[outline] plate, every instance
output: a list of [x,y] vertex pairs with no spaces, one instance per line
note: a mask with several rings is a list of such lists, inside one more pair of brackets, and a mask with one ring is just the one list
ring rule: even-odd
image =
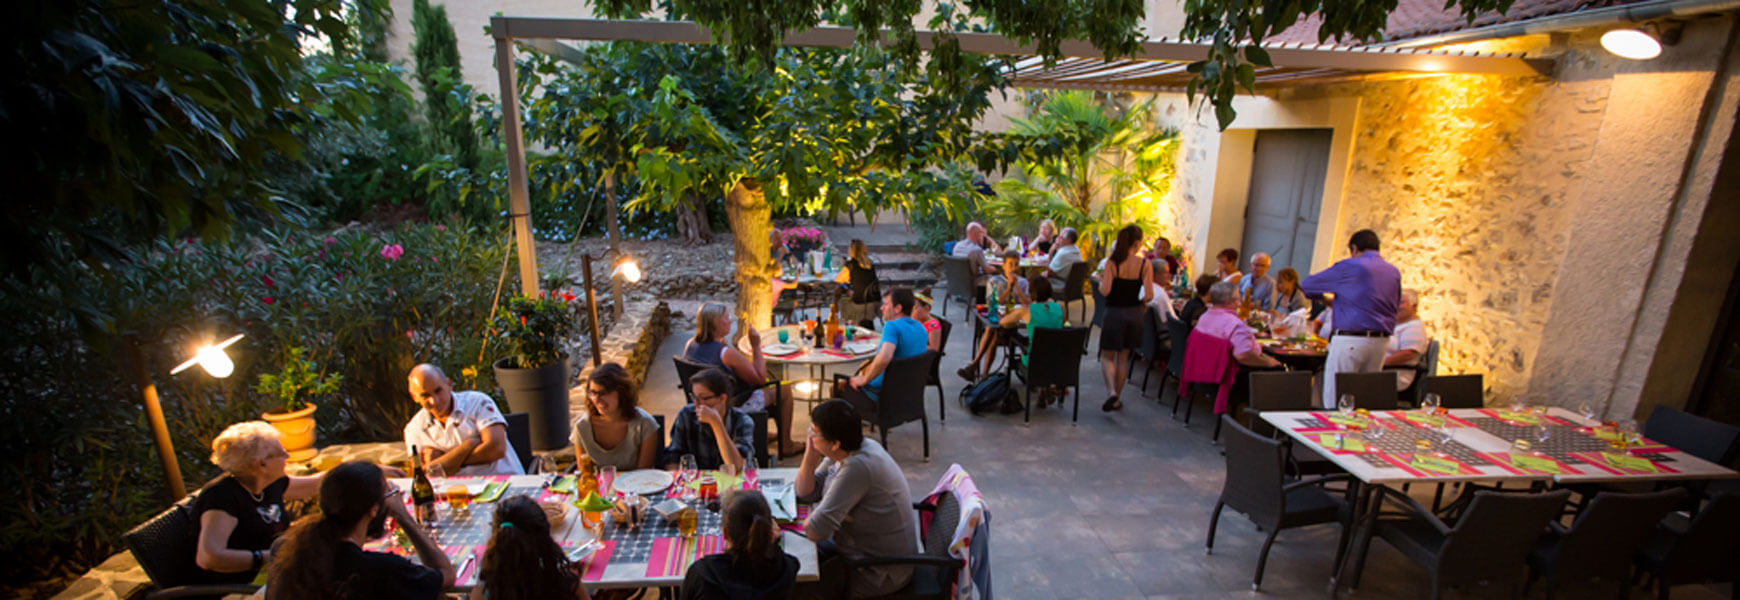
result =
[[613,486],[616,491],[624,493],[640,495],[650,495],[665,491],[673,482],[673,475],[666,471],[655,469],[644,469],[632,471],[618,475],[614,481]]
[[793,354],[799,351],[799,347],[793,344],[787,343],[764,344],[762,349],[764,354],[777,355],[784,355]]

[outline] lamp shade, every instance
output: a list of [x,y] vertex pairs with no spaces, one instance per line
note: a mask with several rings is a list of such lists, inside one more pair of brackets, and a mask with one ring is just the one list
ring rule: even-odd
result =
[[234,372],[234,363],[223,350],[243,338],[244,334],[238,334],[217,344],[203,346],[196,352],[195,356],[171,370],[172,376],[197,364],[203,368],[209,375],[218,378],[226,378]]
[[617,265],[612,272],[612,277],[620,276],[631,283],[636,283],[640,280],[642,275],[637,263],[633,259],[624,257]]
[[1662,43],[1657,37],[1646,31],[1634,28],[1623,28],[1606,31],[1600,38],[1601,45],[1609,52],[1620,57],[1635,60],[1644,60],[1653,59],[1662,53]]

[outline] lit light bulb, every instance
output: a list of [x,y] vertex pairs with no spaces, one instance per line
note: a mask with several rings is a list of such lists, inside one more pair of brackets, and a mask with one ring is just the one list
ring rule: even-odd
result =
[[808,395],[814,393],[817,388],[817,384],[813,381],[806,380],[797,383],[794,388],[798,393]]
[[641,272],[636,262],[631,259],[626,259],[619,264],[611,275],[614,277],[619,275],[631,283],[637,283],[641,278]]
[[199,365],[210,375],[217,378],[225,378],[232,374],[234,369],[234,363],[220,347],[208,346],[201,349],[196,356]]
[[1600,42],[1604,49],[1613,54],[1624,58],[1636,60],[1645,60],[1654,58],[1660,55],[1662,51],[1661,42],[1654,36],[1640,29],[1630,28],[1622,28],[1608,31],[1601,36]]

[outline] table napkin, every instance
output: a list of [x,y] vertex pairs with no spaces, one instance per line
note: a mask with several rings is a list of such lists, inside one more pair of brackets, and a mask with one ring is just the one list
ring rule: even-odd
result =
[[474,497],[473,501],[479,503],[489,503],[500,499],[509,486],[506,481],[491,481],[485,485],[484,489]]
[[550,491],[560,494],[572,494],[576,492],[577,477],[570,475],[565,475],[557,478],[556,482],[549,487]]
[[1556,461],[1527,454],[1511,453],[1507,456],[1514,466],[1554,474],[1561,474],[1563,471],[1560,464]]
[[1398,411],[1401,417],[1415,424],[1427,427],[1436,427],[1445,425],[1446,419],[1440,416],[1426,414],[1416,411]]
[[1521,412],[1506,410],[1495,410],[1490,412],[1497,418],[1501,420],[1528,425],[1535,425],[1541,422],[1539,415],[1528,412]]
[[1336,413],[1319,413],[1324,415],[1327,420],[1333,424],[1351,426],[1363,426],[1365,423],[1364,419],[1356,416],[1351,417]]
[[1410,467],[1432,471],[1443,474],[1459,474],[1461,470],[1460,466],[1456,461],[1439,457],[1416,453],[1409,464]]
[[791,486],[780,486],[774,488],[761,490],[768,501],[773,515],[776,521],[790,521],[797,518],[797,503],[795,499],[795,489]]
[[1358,453],[1366,451],[1366,446],[1362,441],[1352,436],[1343,435],[1339,445],[1338,446],[1335,433],[1323,433],[1316,436],[1319,444],[1325,448],[1336,450],[1341,450]]
[[879,340],[869,340],[865,341],[856,341],[844,344],[843,349],[854,354],[862,354],[872,352],[876,350],[880,344]]
[[1639,471],[1655,473],[1660,472],[1656,465],[1650,460],[1629,455],[1610,452],[1602,452],[1601,456],[1609,465]]

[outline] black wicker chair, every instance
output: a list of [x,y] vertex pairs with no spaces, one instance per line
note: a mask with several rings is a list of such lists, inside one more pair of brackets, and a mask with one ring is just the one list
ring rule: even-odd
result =
[[1690,519],[1676,514],[1661,523],[1636,556],[1635,563],[1639,569],[1650,575],[1658,590],[1658,598],[1669,599],[1671,586],[1709,581],[1726,581],[1734,585],[1730,595],[1740,595],[1740,581],[1736,580],[1735,564],[1740,564],[1740,538],[1734,534],[1740,531],[1740,493],[1718,494]]
[[195,584],[199,571],[195,561],[199,517],[192,512],[197,495],[196,491],[123,535],[123,541],[157,589],[146,596],[150,600],[256,593],[258,586],[239,584]]
[[952,494],[942,494],[935,508],[915,502],[914,510],[930,513],[930,518],[917,519],[921,525],[928,523],[929,527],[920,532],[923,543],[922,554],[899,556],[844,558],[848,569],[848,589],[851,589],[851,578],[859,568],[894,565],[913,565],[913,575],[906,587],[896,593],[874,597],[874,600],[950,600],[962,563],[948,553],[953,539],[953,535],[962,517],[960,507]]
[[1018,355],[1009,357],[1016,367],[1016,374],[1025,384],[1023,392],[1024,423],[1030,422],[1032,400],[1031,391],[1033,387],[1052,386],[1073,389],[1072,425],[1076,423],[1079,413],[1080,353],[1087,343],[1091,329],[1087,327],[1058,328],[1035,328],[1029,349],[1017,349],[1021,352],[1026,352],[1027,360],[1023,361]]
[[1069,304],[1073,302],[1082,302],[1082,312],[1084,319],[1087,315],[1087,311],[1085,290],[1091,266],[1085,262],[1079,262],[1071,266],[1055,299],[1065,304],[1065,313],[1067,317]]
[[1240,425],[1228,415],[1222,415],[1221,420],[1230,431],[1225,442],[1225,484],[1211,514],[1205,551],[1211,555],[1222,508],[1229,508],[1244,514],[1267,535],[1259,555],[1252,583],[1253,591],[1260,586],[1269,551],[1280,530],[1334,522],[1343,523],[1336,564],[1341,562],[1340,549],[1344,549],[1351,529],[1351,510],[1344,498],[1331,494],[1320,486],[1333,481],[1353,481],[1348,474],[1329,475],[1300,480],[1288,480],[1284,466],[1287,450],[1282,442],[1260,435]]
[[[1335,373],[1336,394],[1340,395],[1353,394],[1356,407],[1372,411],[1398,409],[1397,378],[1394,372],[1380,371],[1369,373]],[[1324,398],[1326,404],[1337,400]]]
[[923,458],[929,460],[928,418],[924,406],[924,393],[931,370],[930,364],[936,360],[937,352],[927,351],[921,354],[891,361],[883,372],[883,380],[877,399],[873,400],[861,390],[852,388],[844,382],[851,377],[846,374],[835,374],[835,388],[841,396],[853,404],[863,421],[872,424],[879,430],[882,444],[886,448],[889,428],[913,421],[920,421],[923,433]]
[[1546,578],[1547,598],[1551,599],[1561,583],[1602,578],[1618,583],[1620,597],[1625,597],[1631,586],[1629,573],[1634,555],[1649,538],[1663,518],[1686,498],[1684,489],[1672,489],[1666,491],[1640,494],[1602,493],[1580,513],[1569,529],[1556,522],[1549,522],[1550,532],[1536,546],[1527,559],[1533,573],[1530,583],[1538,576]]
[[[1446,586],[1485,581],[1511,584],[1515,591],[1524,582],[1526,558],[1547,529],[1548,523],[1559,516],[1572,492],[1565,490],[1542,493],[1507,493],[1482,490],[1475,492],[1471,503],[1453,525],[1447,524],[1405,493],[1380,486],[1372,509],[1375,534],[1429,573],[1432,599],[1436,600]],[[1360,545],[1350,585],[1357,590],[1372,536],[1368,534]],[[1381,513],[1386,501],[1403,509],[1387,516]]]
[[1484,398],[1483,375],[1471,374],[1425,377],[1424,394],[1439,394],[1442,409],[1478,409],[1484,407]]
[[1149,379],[1156,364],[1164,355],[1167,347],[1164,341],[1165,329],[1162,324],[1162,320],[1152,308],[1145,306],[1143,312],[1142,336],[1138,347],[1131,354],[1129,371],[1133,374],[1135,366],[1139,363],[1145,366],[1142,380],[1141,391],[1145,394]]
[[976,278],[969,258],[946,256],[942,258],[943,264],[943,275],[946,281],[946,289],[939,313],[945,315],[949,300],[957,300],[966,304],[970,315],[975,303],[976,292],[974,283]]
[[505,414],[507,440],[521,464],[528,474],[533,473],[534,467],[530,436],[530,424],[529,413],[523,412]]
[[953,326],[951,321],[932,315],[940,324],[941,331],[937,358],[932,362],[929,379],[926,386],[933,386],[939,391],[939,423],[946,423],[946,397],[940,375],[940,364],[946,353],[947,345]]
[[[755,422],[755,462],[764,467],[773,467],[773,455],[769,453],[767,438],[771,427],[769,423],[774,413],[770,410],[744,411]],[[740,407],[749,400],[756,390],[769,389],[764,394],[765,407],[774,408],[776,403],[783,400],[778,397],[783,381],[771,379],[758,386],[748,386],[734,379],[733,384],[735,388],[730,398],[732,406]],[[688,360],[680,356],[672,356],[678,379],[678,386],[684,394],[687,403],[694,403],[694,397],[689,385],[689,378],[713,366]],[[785,435],[789,432],[781,431],[781,435]]]
[[1399,393],[1401,401],[1413,407],[1418,407],[1424,394],[1424,382],[1426,378],[1436,374],[1439,350],[1439,343],[1435,340],[1431,340],[1426,351],[1421,357],[1417,365],[1413,367],[1393,367],[1385,369],[1400,372],[1404,370],[1414,371],[1414,378],[1409,385]]
[[[1192,330],[1192,326],[1181,319],[1174,319],[1166,323],[1169,341],[1169,355],[1165,371],[1160,382],[1161,389],[1157,394],[1157,402],[1165,396],[1168,380],[1176,381],[1180,380],[1189,336]],[[1171,412],[1175,417],[1180,400],[1188,400],[1188,396],[1182,398],[1175,394]]]

